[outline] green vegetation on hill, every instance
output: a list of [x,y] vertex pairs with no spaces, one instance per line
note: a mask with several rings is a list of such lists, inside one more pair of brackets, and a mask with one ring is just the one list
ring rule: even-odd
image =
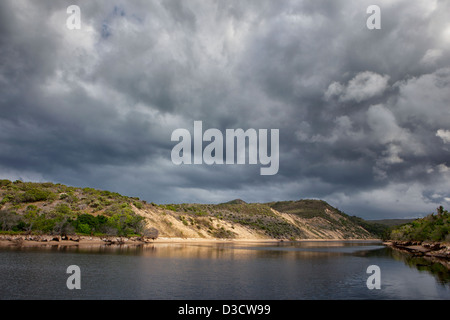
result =
[[129,198],[113,192],[96,190],[91,188],[78,188],[65,186],[60,184],[46,183],[35,183],[18,181],[0,180],[0,231],[39,233],[46,234],[61,234],[114,235],[120,236],[131,235],[139,235],[146,231],[143,217],[135,214],[130,204],[141,206],[143,202],[136,198]]
[[[385,239],[387,235],[389,232],[389,226],[390,226],[389,222],[386,224],[370,221],[365,220],[359,217],[353,216],[351,216],[348,218],[356,224],[359,225],[372,234],[376,236],[381,239]],[[397,225],[394,221],[393,225]]]
[[164,230],[164,236],[183,236],[184,232],[201,237],[236,238],[242,233],[260,238],[285,239],[358,239],[381,238],[387,230],[386,225],[369,222],[357,217],[351,217],[321,200],[305,200],[262,203],[247,203],[240,199],[218,204],[162,204],[148,203],[137,198],[127,197],[114,192],[85,188],[80,188],[51,183],[37,183],[17,181],[0,180],[0,231],[12,233],[53,234],[108,235],[126,236],[137,235],[157,236],[160,230]]
[[325,209],[333,210],[331,209],[335,209],[323,200],[317,200],[305,199],[307,200],[289,201],[282,201],[267,203],[270,207],[278,211],[297,215],[305,218],[321,217],[325,219],[329,219],[324,210]]
[[[239,198],[225,203],[215,204],[180,204],[160,205],[160,207],[180,215],[183,222],[187,225],[199,226],[199,228],[206,225],[212,235],[214,232],[212,223],[209,219],[215,218],[228,223],[233,226],[237,225],[244,226],[268,237],[278,239],[304,239],[312,236],[316,238],[329,238],[333,232],[335,236],[348,239],[361,238],[377,238],[376,234],[369,232],[358,224],[362,220],[355,220],[323,201],[319,200],[284,201],[267,203],[247,203]],[[225,234],[222,229],[221,237],[233,238],[235,233],[231,229]],[[293,215],[294,219],[287,219],[281,214]]]
[[450,213],[441,206],[437,210],[436,214],[433,213],[427,216],[402,225],[391,230],[387,238],[391,240],[410,241],[443,241],[450,242],[450,237],[449,233],[450,229]]
[[372,220],[366,221],[373,224],[376,224],[388,227],[397,227],[404,224],[408,223],[416,219],[409,219],[405,218],[401,219],[397,219],[393,218],[395,219],[386,219],[376,220]]
[[359,233],[363,239],[366,235],[364,231],[366,231],[374,237],[382,238],[381,237],[387,228],[385,226],[369,222],[361,218],[354,216],[350,216],[346,214],[338,209],[333,207],[323,200],[319,200],[303,199],[305,200],[293,201],[286,201],[270,203],[268,204],[277,211],[294,214],[305,219],[321,218],[331,224],[334,228],[358,234]]
[[227,204],[246,204],[246,202],[240,199],[234,199],[236,200],[231,200],[231,201],[224,203]]
[[301,230],[275,214],[268,205],[256,203],[246,203],[241,200],[234,200],[226,203],[216,204],[181,204],[159,205],[159,207],[173,212],[180,215],[180,218],[185,225],[197,226],[199,229],[206,228],[211,235],[220,238],[234,238],[236,233],[231,230],[225,230],[222,228],[217,229],[212,222],[214,218],[228,223],[232,225],[238,225],[245,226],[256,231],[259,231],[272,238],[298,238],[302,236]]

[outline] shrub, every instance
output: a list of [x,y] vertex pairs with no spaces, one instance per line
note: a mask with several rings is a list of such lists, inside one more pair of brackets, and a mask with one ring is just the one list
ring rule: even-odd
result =
[[143,209],[143,204],[140,202],[136,201],[133,203],[135,207],[139,209]]
[[54,208],[55,213],[63,215],[69,215],[73,213],[70,207],[66,204],[59,204]]
[[125,214],[132,215],[135,213],[134,212],[131,207],[128,203],[116,203],[106,208],[108,209],[105,209],[104,213],[109,216],[112,216],[116,214]]
[[15,231],[24,231],[28,230],[29,226],[29,224],[25,223],[25,222],[21,220],[16,224],[18,225],[14,226],[12,230]]
[[0,229],[3,231],[9,231],[13,230],[13,227],[17,225],[20,219],[20,217],[16,214],[12,212],[6,211],[0,211]]
[[14,196],[10,194],[8,194],[4,196],[0,203],[0,204],[4,205],[2,204],[6,204],[6,203],[11,201],[14,200]]
[[53,233],[57,220],[56,218],[50,218],[46,216],[46,214],[36,216],[34,220],[33,218],[32,230],[34,231],[41,232],[46,234],[50,234]]
[[185,226],[188,226],[188,223],[184,216],[180,216],[179,218]]
[[101,207],[101,204],[97,201],[94,202],[89,205],[91,208],[96,208]]
[[25,214],[37,214],[42,210],[40,209],[35,205],[28,205],[25,211]]
[[231,231],[224,229],[224,227],[220,227],[220,228],[213,231],[212,234],[215,238],[228,239],[233,238],[235,237],[235,233]]
[[125,236],[131,234],[140,234],[144,229],[144,217],[137,215],[133,213],[121,213],[115,214],[108,218],[107,226],[111,228],[111,227],[117,230],[117,234]]
[[81,233],[84,234],[90,234],[91,232],[91,227],[87,224],[83,223],[79,223],[78,225],[77,223],[77,227],[76,230]]
[[54,225],[53,232],[56,234],[61,235],[65,234],[65,235],[74,233],[75,229],[71,222],[73,221],[70,218],[66,217],[65,216],[62,220],[58,221],[55,222],[55,227]]
[[46,190],[35,188],[31,188],[33,189],[28,190],[23,193],[16,196],[16,202],[31,202],[44,201],[48,200],[51,194],[51,192]]
[[0,187],[2,187],[7,186],[12,184],[12,182],[8,180],[4,179],[3,179],[1,180],[0,181]]
[[159,230],[153,227],[150,228],[146,229],[142,232],[142,234],[143,236],[154,239],[158,238],[159,234]]
[[172,211],[176,212],[177,210],[177,208],[173,205],[161,205],[162,208]]
[[95,228],[97,224],[98,221],[97,218],[90,214],[82,214],[77,217],[77,222],[80,224],[86,224],[93,228]]

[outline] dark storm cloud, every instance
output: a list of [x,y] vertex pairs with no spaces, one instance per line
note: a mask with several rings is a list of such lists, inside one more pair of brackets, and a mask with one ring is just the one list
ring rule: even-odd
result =
[[[450,46],[449,3],[441,1],[381,1],[382,30],[368,30],[366,25],[368,1],[175,1],[91,1],[81,4],[82,30],[70,30],[65,27],[69,2],[35,1],[2,1],[0,11],[0,171],[5,178],[43,180],[108,189],[157,202],[219,202],[237,198],[259,202],[311,197],[324,199],[348,213],[367,217],[412,216],[427,212],[439,204],[449,204],[450,102]],[[193,120],[202,120],[204,129],[280,129],[280,170],[276,176],[259,176],[259,166],[239,166],[173,165],[170,159],[172,131],[178,128],[193,130]]]

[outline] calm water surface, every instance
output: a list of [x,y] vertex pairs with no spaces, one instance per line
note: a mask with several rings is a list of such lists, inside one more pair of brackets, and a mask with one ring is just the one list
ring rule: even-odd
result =
[[[257,244],[250,243],[180,244],[168,244],[158,243],[147,246],[79,248],[64,247],[34,248],[0,248],[0,299],[209,299],[239,300],[244,299],[395,299],[450,299],[450,275],[447,269],[393,250],[378,243],[368,242],[340,242],[288,242]],[[366,271],[369,265],[378,265],[381,271],[381,290],[369,290],[365,284],[369,275]],[[81,290],[69,290],[65,284],[69,276],[66,272],[69,265],[78,265],[81,271]]]

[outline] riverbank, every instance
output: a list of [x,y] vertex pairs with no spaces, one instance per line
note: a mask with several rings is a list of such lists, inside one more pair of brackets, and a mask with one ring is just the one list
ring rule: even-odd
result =
[[432,261],[440,263],[444,265],[448,268],[450,268],[450,243],[444,242],[413,241],[397,241],[391,240],[384,242],[384,244],[394,249],[411,254],[414,256],[423,257]]
[[[253,238],[222,239],[218,238],[191,238],[169,237],[161,237],[154,239],[143,237],[124,237],[106,236],[102,237],[96,236],[69,236],[65,237],[48,235],[12,235],[0,234],[0,246],[20,246],[24,247],[37,246],[96,246],[123,245],[140,245],[162,243],[228,243],[232,242],[257,243],[270,243],[287,242],[291,240],[282,239],[260,238],[259,239]],[[349,240],[341,239],[302,239],[297,241],[316,241],[320,242],[331,241],[381,241],[378,239],[353,239]]]
[[69,236],[65,237],[48,235],[0,235],[0,246],[35,246],[56,245],[65,246],[104,245],[122,245],[126,244],[133,245],[138,245],[152,242],[152,240],[139,237],[114,237],[110,236],[106,237],[90,236]]

